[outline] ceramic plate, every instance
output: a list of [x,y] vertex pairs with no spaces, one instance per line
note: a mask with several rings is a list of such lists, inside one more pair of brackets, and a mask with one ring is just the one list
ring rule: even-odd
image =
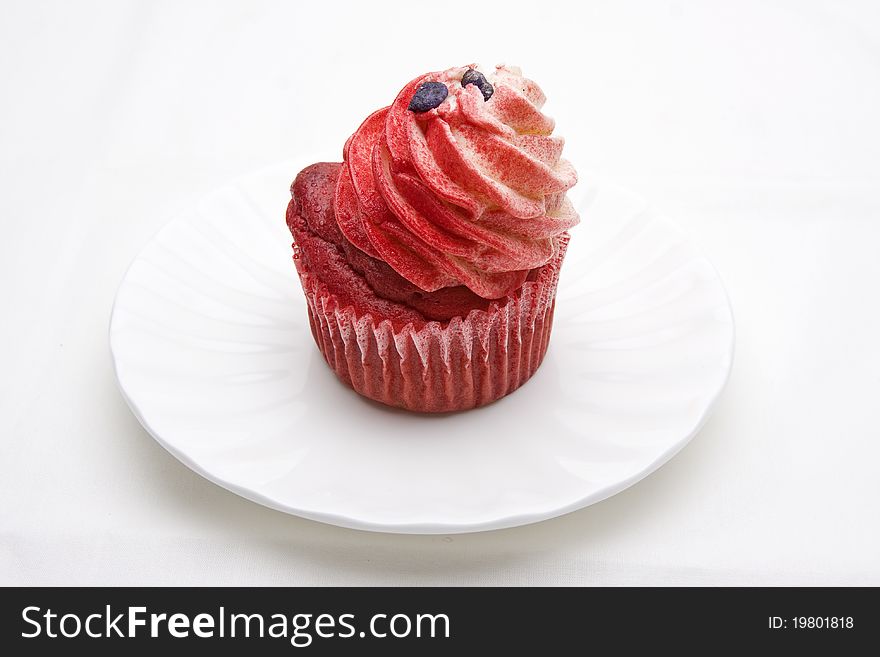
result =
[[670,459],[701,427],[724,386],[732,364],[734,325],[726,293],[712,265],[673,227],[633,195],[610,184],[580,183],[572,198],[582,215],[562,270],[553,335],[545,361],[534,377],[515,393],[480,410],[439,416],[409,414],[366,401],[339,382],[323,361],[310,335],[306,307],[291,257],[291,239],[284,220],[290,180],[306,162],[289,162],[252,174],[207,196],[196,208],[168,224],[136,257],[119,288],[110,323],[110,344],[120,387],[135,415],[160,444],[196,472],[239,495],[284,512],[345,527],[407,533],[454,533],[510,527],[549,518],[601,501],[638,481]]

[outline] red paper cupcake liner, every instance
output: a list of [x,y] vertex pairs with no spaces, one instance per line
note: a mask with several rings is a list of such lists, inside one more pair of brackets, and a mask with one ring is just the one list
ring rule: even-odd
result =
[[557,237],[558,246],[556,258],[539,270],[537,277],[506,298],[495,302],[487,310],[473,310],[465,317],[455,317],[447,322],[427,321],[420,325],[410,323],[396,330],[390,321],[368,313],[360,315],[352,305],[341,307],[338,298],[321,280],[318,272],[301,271],[301,280],[306,297],[312,334],[327,363],[345,383],[362,395],[379,402],[417,412],[445,412],[465,410],[490,403],[516,390],[533,375],[543,360],[551,333],[558,276],[568,243],[568,234]]

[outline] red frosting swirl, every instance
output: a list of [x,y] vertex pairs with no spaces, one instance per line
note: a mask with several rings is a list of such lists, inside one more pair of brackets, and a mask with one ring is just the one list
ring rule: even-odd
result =
[[[579,218],[564,193],[578,180],[572,166],[560,157],[564,139],[551,135],[555,122],[540,111],[546,97],[534,82],[522,77],[518,69],[503,66],[487,77],[495,91],[487,101],[476,85],[461,86],[462,75],[474,65],[420,76],[405,86],[391,106],[372,113],[349,139],[344,148],[344,162],[337,184],[334,207],[339,228],[350,242],[365,253],[388,263],[396,272],[426,292],[462,284],[486,300],[506,296],[523,284],[530,270],[545,265],[556,255],[554,238],[577,223]],[[407,108],[415,92],[426,81],[443,82],[449,89],[448,97],[436,108],[419,114]]]

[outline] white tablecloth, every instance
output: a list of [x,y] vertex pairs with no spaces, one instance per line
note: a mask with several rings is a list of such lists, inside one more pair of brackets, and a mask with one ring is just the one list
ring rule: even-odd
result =
[[[0,290],[4,310],[0,342],[0,584],[880,584],[880,347],[880,11],[876,2],[772,2],[475,3],[249,2],[4,2],[0,15]],[[350,531],[292,517],[252,504],[204,480],[171,457],[143,431],[116,390],[105,336],[113,296],[126,266],[155,231],[203,193],[243,172],[306,152],[337,160],[344,140],[368,112],[389,102],[403,83],[420,73],[472,61],[517,63],[546,90],[569,157],[582,172],[596,171],[639,192],[683,227],[717,266],[729,290],[737,320],[737,354],[732,378],[715,414],[697,438],[667,466],[632,488],[593,507],[537,525],[474,535],[404,536]]]

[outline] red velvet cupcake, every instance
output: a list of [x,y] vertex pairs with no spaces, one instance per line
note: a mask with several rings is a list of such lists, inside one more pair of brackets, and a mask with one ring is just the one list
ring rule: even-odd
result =
[[299,173],[292,185],[286,220],[294,239],[294,259],[306,298],[313,337],[327,362],[342,380],[364,396],[389,405],[422,412],[458,411],[484,405],[512,392],[530,378],[544,358],[551,330],[557,283],[568,240],[567,231],[579,218],[564,193],[578,180],[572,165],[560,158],[564,139],[551,135],[555,122],[540,111],[545,99],[539,87],[515,68],[501,66],[486,77],[474,64],[420,76],[405,86],[391,105],[370,115],[345,144],[342,163],[315,163]]

